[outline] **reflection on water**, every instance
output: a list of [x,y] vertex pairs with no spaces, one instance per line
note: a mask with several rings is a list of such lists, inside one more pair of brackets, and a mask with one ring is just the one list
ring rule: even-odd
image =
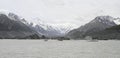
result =
[[0,58],[120,58],[120,41],[116,41],[112,40],[106,41],[93,42],[89,42],[82,40],[76,40],[76,41],[74,40],[64,41],[50,40],[46,42],[47,41],[41,40],[0,40]]

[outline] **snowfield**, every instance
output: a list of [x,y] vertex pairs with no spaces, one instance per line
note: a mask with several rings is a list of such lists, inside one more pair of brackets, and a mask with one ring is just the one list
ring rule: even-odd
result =
[[112,40],[104,41],[94,42],[90,42],[83,40],[74,40],[64,41],[50,40],[46,42],[43,40],[0,40],[0,58],[120,58],[120,41]]

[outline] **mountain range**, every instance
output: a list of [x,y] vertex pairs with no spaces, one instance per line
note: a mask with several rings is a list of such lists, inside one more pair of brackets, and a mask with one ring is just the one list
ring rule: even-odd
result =
[[73,29],[73,26],[72,25],[65,27],[67,26],[63,27],[65,26],[59,27],[60,25],[53,24],[55,25],[48,24],[44,22],[38,18],[37,18],[35,19],[34,20],[34,21],[29,23],[30,26],[34,28],[34,30],[35,30],[40,34],[45,35],[47,37],[56,37],[60,36],[61,37],[68,33],[69,31]]
[[[37,34],[38,36],[42,36],[43,35],[47,37],[61,37],[68,33],[69,31],[73,29],[73,27],[71,26],[67,27],[63,27],[59,28],[60,27],[55,26],[45,23],[41,20],[39,18],[35,19],[32,19],[35,21],[30,22],[29,23],[26,19],[19,16],[13,13],[9,12],[8,13],[0,12],[0,21],[1,25],[0,23],[1,27],[0,25],[1,31],[0,29],[1,35],[0,37],[3,38],[18,38],[16,37],[20,38],[21,37],[22,38],[26,36],[32,35],[33,34]],[[6,36],[2,37],[2,36],[6,34]],[[19,32],[15,30],[20,30]],[[28,31],[29,33],[30,34],[27,33]],[[25,33],[27,34],[22,34]],[[12,30],[13,28],[14,30]],[[6,28],[3,28],[4,27]],[[25,31],[27,32],[24,32]],[[4,32],[6,33],[3,33]],[[7,35],[8,34],[10,35]]]
[[15,14],[10,12],[6,13],[0,12],[0,38],[46,38],[44,37],[49,38],[53,38],[62,37],[74,39],[85,39],[85,37],[89,36],[95,39],[104,39],[109,38],[111,39],[120,38],[119,34],[120,32],[120,18],[114,18],[110,16],[98,16],[88,23],[84,25],[83,25],[80,27],[75,29],[74,30],[73,25],[70,25],[66,27],[63,27],[63,24],[62,26],[61,24],[62,27],[59,27],[61,25],[54,24],[55,25],[47,24],[47,23],[42,21],[42,20],[38,18],[34,19],[33,20],[32,22],[28,22],[27,19],[21,17]]

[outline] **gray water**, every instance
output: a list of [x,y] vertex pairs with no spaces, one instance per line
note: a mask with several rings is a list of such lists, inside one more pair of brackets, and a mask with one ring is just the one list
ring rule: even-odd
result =
[[64,41],[50,40],[46,42],[43,40],[0,40],[0,58],[120,58],[120,41],[111,40],[107,41],[91,42],[90,42],[83,40],[76,40]]

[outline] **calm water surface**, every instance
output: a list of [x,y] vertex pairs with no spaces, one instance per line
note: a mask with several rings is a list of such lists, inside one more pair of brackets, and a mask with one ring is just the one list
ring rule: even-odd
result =
[[90,42],[83,40],[76,40],[64,41],[50,40],[46,42],[43,40],[0,40],[0,58],[120,58],[120,41],[111,40],[107,41],[91,42]]

